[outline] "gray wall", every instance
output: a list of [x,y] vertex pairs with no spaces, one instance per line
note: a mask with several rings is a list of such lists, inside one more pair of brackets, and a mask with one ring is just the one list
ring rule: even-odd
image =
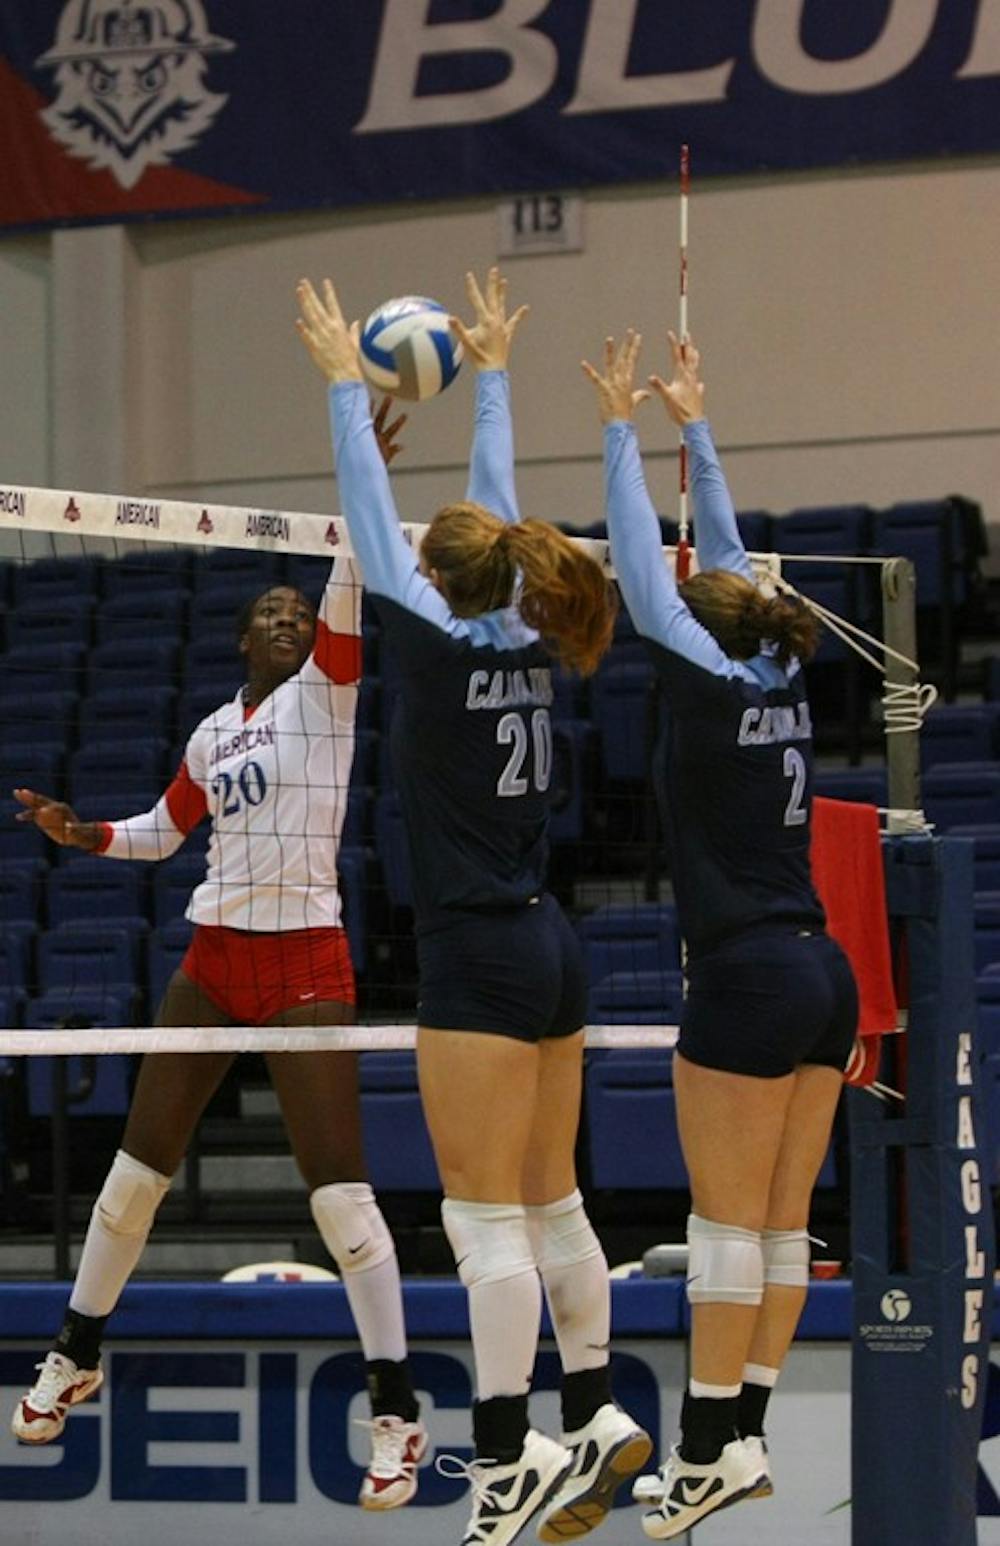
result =
[[[323,388],[293,331],[295,280],[333,274],[348,312],[361,315],[389,295],[423,291],[461,310],[465,268],[482,272],[497,254],[497,216],[493,201],[305,215],[110,227],[0,242],[3,368],[0,374],[0,482],[30,482],[324,511],[335,508]],[[859,500],[878,505],[958,491],[979,500],[993,528],[1000,526],[1000,285],[1000,164],[984,159],[913,167],[696,183],[691,206],[691,330],[702,347],[711,415],[738,506],[783,512],[798,506]],[[600,516],[599,432],[590,390],[578,370],[581,355],[597,356],[604,335],[634,323],[644,332],[648,368],[665,366],[664,332],[677,316],[675,189],[644,186],[586,196],[583,253],[514,258],[507,263],[512,299],[532,306],[514,357],[521,504],[525,511],[582,523]],[[472,382],[465,371],[445,396],[414,408],[394,480],[405,515],[419,520],[463,485]],[[676,509],[675,435],[653,405],[642,428],[654,497],[667,514]]]

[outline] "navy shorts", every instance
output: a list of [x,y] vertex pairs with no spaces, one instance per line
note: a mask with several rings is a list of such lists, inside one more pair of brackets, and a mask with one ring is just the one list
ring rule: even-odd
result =
[[691,1062],[729,1072],[773,1079],[788,1074],[803,1064],[827,1065],[842,1072],[854,1043],[858,1020],[858,994],[852,969],[841,947],[826,933],[785,924],[743,932],[690,961],[688,967],[688,991],[681,1017],[678,1051]]
[[586,976],[579,941],[554,898],[544,893],[534,902],[516,908],[464,912],[451,925],[417,938],[419,977],[418,1024],[425,1027],[499,1034],[530,1042],[573,1034],[585,1024],[587,996]]

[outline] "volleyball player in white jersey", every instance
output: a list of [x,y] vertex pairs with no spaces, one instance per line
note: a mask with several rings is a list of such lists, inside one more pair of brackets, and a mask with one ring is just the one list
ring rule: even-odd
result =
[[[153,810],[115,823],[80,822],[68,806],[25,788],[15,791],[29,820],[56,842],[121,859],[155,861],[168,858],[207,814],[213,822],[206,878],[193,892],[186,914],[196,925],[190,949],[167,986],[157,1025],[267,1024],[328,1026],[353,1021],[355,992],[335,867],[353,754],[357,683],[361,668],[360,584],[350,560],[334,561],[317,616],[308,600],[291,587],[273,586],[248,606],[239,621],[239,648],[247,663],[247,685],[194,729],[176,778]],[[427,1441],[409,1376],[398,1266],[392,1239],[365,1176],[355,1053],[317,1051],[265,1054],[320,1235],[339,1267],[361,1340],[372,1410],[372,1458],[359,1495],[366,1509],[393,1508],[410,1500]],[[11,1427],[21,1442],[43,1444],[59,1438],[70,1407],[94,1393],[102,1382],[100,1347],[104,1325],[141,1255],[156,1213],[200,1118],[237,1054],[209,1052],[151,1054],[142,1063],[122,1142],[93,1210],[64,1324],[33,1388],[18,1402]],[[382,436],[382,454],[391,457],[391,441]]]

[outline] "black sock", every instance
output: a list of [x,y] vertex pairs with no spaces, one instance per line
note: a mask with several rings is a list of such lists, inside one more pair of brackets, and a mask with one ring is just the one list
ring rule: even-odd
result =
[[520,1458],[528,1428],[528,1395],[519,1396],[497,1396],[473,1403],[473,1429],[476,1458],[492,1460],[500,1464],[512,1464]]
[[605,1364],[598,1368],[579,1371],[563,1375],[561,1385],[562,1420],[565,1433],[572,1433],[584,1427],[601,1407],[612,1402],[609,1365]]
[[681,1420],[682,1438],[680,1448],[681,1458],[691,1464],[708,1465],[719,1459],[724,1446],[739,1436],[737,1430],[738,1396],[723,1398],[695,1397],[686,1391],[683,1401]]
[[388,1415],[400,1416],[407,1423],[415,1422],[419,1413],[419,1404],[413,1392],[408,1360],[396,1361],[378,1359],[365,1362],[366,1381],[373,1418]]
[[765,1413],[773,1388],[744,1381],[739,1399],[737,1425],[740,1436],[756,1436],[763,1437]]
[[62,1327],[55,1341],[54,1350],[71,1359],[81,1369],[92,1370],[97,1367],[100,1357],[101,1343],[107,1316],[94,1317],[86,1316],[72,1309],[67,1309]]

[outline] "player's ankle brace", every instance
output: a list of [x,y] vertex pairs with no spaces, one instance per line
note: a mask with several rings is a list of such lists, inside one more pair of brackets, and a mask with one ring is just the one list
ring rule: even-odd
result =
[[332,1183],[314,1190],[310,1196],[310,1207],[319,1233],[342,1275],[363,1272],[388,1260],[394,1255],[394,1247],[390,1233],[368,1182]]
[[693,1213],[688,1217],[687,1232],[689,1255],[687,1291],[690,1303],[728,1303],[746,1305],[760,1305],[763,1295],[764,1271],[760,1232],[704,1219]]
[[765,1284],[804,1288],[808,1286],[809,1278],[810,1254],[809,1236],[806,1229],[779,1231],[765,1228],[762,1232],[761,1239]]

